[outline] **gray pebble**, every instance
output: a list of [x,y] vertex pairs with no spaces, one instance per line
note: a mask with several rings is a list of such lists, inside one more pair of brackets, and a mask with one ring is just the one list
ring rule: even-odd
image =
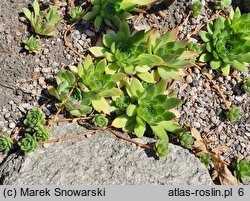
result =
[[7,119],[9,119],[11,115],[8,111],[7,113],[4,114],[4,117]]
[[8,127],[12,129],[15,128],[16,124],[14,122],[10,122],[8,126],[10,126]]
[[87,35],[91,37],[95,36],[95,33],[89,30],[86,30],[85,34],[86,32],[86,36]]
[[45,55],[49,53],[49,49],[48,48],[44,48],[43,53]]
[[186,78],[186,82],[189,84],[193,82],[193,79],[191,75],[187,75]]

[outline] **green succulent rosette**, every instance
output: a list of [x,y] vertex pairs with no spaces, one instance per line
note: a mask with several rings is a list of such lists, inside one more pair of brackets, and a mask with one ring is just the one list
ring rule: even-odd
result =
[[100,114],[98,115],[96,115],[92,120],[93,124],[97,127],[101,128],[105,128],[108,124],[108,120],[104,115]]
[[210,163],[211,165],[212,160],[210,159],[212,159],[210,155],[209,154],[206,154],[199,156],[200,161],[207,167],[209,166]]
[[31,135],[26,133],[25,136],[18,144],[19,145],[21,149],[24,153],[26,155],[33,151],[37,148],[38,144],[36,139],[35,136],[31,136]]
[[240,160],[241,159],[237,159],[237,160],[234,164],[234,168],[235,168],[234,172],[236,176],[237,176],[242,180],[247,179],[245,180],[250,180],[250,162],[244,159]]
[[230,71],[230,67],[242,72],[246,72],[248,69],[248,65],[250,61],[250,36],[249,38],[250,30],[250,13],[241,15],[240,10],[237,8],[235,12],[231,10],[230,16],[225,18],[225,17],[220,16],[216,19],[214,23],[207,23],[207,31],[201,30],[199,34],[201,38],[205,43],[203,51],[199,59],[202,62],[210,62],[211,69],[220,69],[224,75],[229,75]]
[[169,146],[167,145],[169,145],[167,141],[166,140],[162,140],[162,139],[158,141],[157,141],[154,147],[155,152],[158,157],[164,157],[168,155],[169,151]]
[[250,77],[246,78],[245,78],[242,85],[242,90],[246,93],[250,93]]
[[34,134],[33,134],[37,141],[38,142],[40,142],[48,140],[50,137],[50,133],[48,128],[43,126],[39,126],[35,128],[34,131],[35,131]]
[[182,147],[184,147],[188,149],[191,149],[193,144],[194,144],[194,138],[191,134],[190,132],[185,131],[180,133],[179,132],[178,141]]
[[37,127],[41,125],[42,127],[45,123],[45,114],[40,110],[42,109],[30,109],[24,121],[24,123],[27,127],[27,131],[33,131],[35,127]]
[[240,114],[241,113],[239,108],[235,107],[231,108],[230,108],[228,112],[226,114],[228,120],[233,121],[237,120],[239,118]]
[[1,137],[0,135],[0,152],[8,153],[12,148],[13,146],[13,142],[11,138],[7,136],[2,135]]
[[37,0],[34,0],[33,5],[33,11],[35,12],[31,12],[28,8],[23,8],[23,12],[24,12],[26,18],[30,21],[33,31],[37,34],[50,37],[55,35],[56,34],[55,30],[58,25],[59,25],[61,18],[59,14],[57,14],[57,6],[52,6],[51,8],[44,10],[40,10],[40,8],[39,4]]

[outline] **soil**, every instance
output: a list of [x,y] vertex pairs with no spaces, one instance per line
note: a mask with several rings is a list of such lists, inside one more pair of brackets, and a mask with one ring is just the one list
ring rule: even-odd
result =
[[[54,82],[55,74],[61,69],[82,60],[65,46],[63,36],[66,26],[70,24],[68,17],[65,15],[66,9],[65,5],[60,7],[60,12],[64,17],[58,29],[57,35],[51,38],[41,37],[42,51],[37,54],[29,54],[24,48],[22,41],[26,40],[32,33],[30,25],[24,17],[21,9],[30,5],[31,0],[0,0],[0,94],[0,131],[9,134],[15,131],[20,121],[29,108],[42,104],[50,99],[47,92],[47,86]],[[250,151],[249,138],[250,140],[250,120],[249,97],[241,91],[240,87],[243,78],[249,76],[249,72],[245,73],[232,72],[236,77],[229,78],[222,75],[209,69],[204,69],[211,74],[216,83],[224,89],[226,99],[230,100],[232,104],[237,106],[242,110],[243,114],[239,121],[233,123],[227,122],[223,116],[225,111],[223,104],[220,97],[212,87],[206,77],[202,75],[198,70],[190,69],[189,72],[191,79],[186,77],[186,81],[177,83],[177,88],[183,89],[178,95],[183,101],[183,105],[180,107],[182,116],[180,122],[183,126],[186,119],[204,135],[207,139],[211,141],[213,146],[222,145],[228,145],[229,151],[225,154],[225,158],[229,162],[238,157],[249,157]],[[144,15],[135,25],[135,29],[141,29],[158,28],[162,33],[178,26],[182,23],[188,14],[191,1],[187,0],[182,0],[167,4],[166,0],[150,9],[147,15]],[[81,22],[72,30],[72,34],[68,38],[73,46],[81,54],[86,54],[88,47],[96,43],[105,29],[104,27],[99,33],[96,33],[91,23],[87,22]],[[196,28],[211,17],[214,13],[211,7],[211,2],[203,0],[207,11],[197,19],[191,17],[183,27],[179,35],[180,40],[184,38]],[[53,115],[53,100],[44,111],[48,115]],[[49,3],[49,1],[39,1],[45,8]],[[202,113],[206,114],[207,118],[200,117]],[[136,14],[130,23],[139,16]],[[76,1],[81,4],[84,1]],[[200,39],[194,36],[194,40]],[[211,96],[209,100],[206,99]]]

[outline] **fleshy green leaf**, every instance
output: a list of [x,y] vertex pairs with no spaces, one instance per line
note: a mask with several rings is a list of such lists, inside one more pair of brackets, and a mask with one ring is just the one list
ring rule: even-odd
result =
[[212,59],[211,55],[207,53],[204,53],[200,56],[199,61],[203,62],[207,62],[211,60]]
[[23,11],[26,17],[31,21],[31,18],[32,14],[29,9],[25,8],[23,8]]
[[100,98],[96,100],[92,100],[92,105],[95,110],[99,112],[103,111],[105,114],[109,114],[110,113],[110,109],[111,109],[109,104],[105,98],[103,97]]
[[236,60],[235,61],[234,59],[233,64],[232,66],[237,70],[243,72],[247,72],[248,68],[244,65],[245,64]]
[[167,141],[168,143],[169,139],[168,136],[166,132],[162,126],[160,125],[152,126],[151,124],[150,126],[153,131],[159,138]]
[[128,116],[124,114],[125,115],[122,115],[114,119],[113,123],[112,121],[112,126],[116,128],[124,128],[126,125],[128,121]]
[[96,57],[105,57],[105,53],[106,49],[104,47],[94,46],[95,47],[90,47],[88,50]]
[[137,72],[136,75],[142,80],[149,83],[154,83],[155,82],[153,73],[145,72]]
[[205,42],[209,42],[211,39],[211,37],[209,33],[203,30],[202,29],[199,33],[200,36],[204,43]]
[[142,137],[144,134],[146,130],[146,124],[144,121],[143,124],[137,122],[135,125],[134,132],[137,137]]
[[178,133],[184,131],[184,130],[177,122],[171,121],[162,121],[158,123],[160,124],[158,125],[161,125],[166,131],[177,134]]
[[212,69],[216,69],[220,68],[220,67],[222,64],[223,63],[219,60],[212,60],[210,63],[210,65]]
[[127,107],[126,112],[126,114],[130,117],[136,115],[137,106],[133,104],[131,104]]

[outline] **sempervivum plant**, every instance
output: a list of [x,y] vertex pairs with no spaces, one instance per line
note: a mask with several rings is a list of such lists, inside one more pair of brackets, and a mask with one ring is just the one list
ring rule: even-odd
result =
[[250,93],[250,77],[246,78],[245,78],[243,82],[242,89],[245,93]]
[[178,138],[179,139],[177,139],[181,146],[187,148],[187,149],[191,149],[194,142],[194,139],[190,132],[184,131],[180,133],[179,132]]
[[41,109],[37,108],[39,109],[33,109],[29,110],[29,111],[24,121],[24,123],[27,127],[26,131],[34,131],[34,127],[35,128],[38,126],[43,126],[45,123],[45,115],[41,110]]
[[11,138],[7,136],[2,135],[1,137],[0,135],[0,152],[8,153],[11,149],[13,145],[13,142]]
[[239,118],[240,114],[240,109],[236,107],[233,107],[229,109],[229,110],[226,114],[226,115],[228,119],[228,120],[233,121],[237,120]]
[[[245,15],[241,15],[239,9],[236,9],[236,12],[231,11],[230,17],[225,18],[220,15],[213,24],[209,23],[207,26],[207,31],[200,31],[200,35],[202,39],[205,43],[204,54],[201,54],[200,61],[205,62],[210,61],[210,66],[214,69],[221,69],[224,75],[228,75],[230,71],[230,66],[237,70],[246,72],[248,64],[250,61],[250,39],[249,35],[250,25],[250,13]],[[245,25],[240,29],[239,23]]]
[[98,31],[102,23],[104,23],[108,25],[108,26],[112,26],[112,24],[117,25],[115,26],[119,27],[120,22],[132,16],[132,15],[128,12],[133,10],[136,6],[147,5],[153,2],[155,0],[146,0],[142,1],[138,0],[91,0],[91,2],[93,6],[91,11],[86,14],[83,18],[85,20],[94,20],[94,25]]
[[78,66],[77,72],[79,77],[81,78],[80,86],[83,91],[85,92],[85,96],[90,98],[91,99],[91,103],[94,109],[98,112],[103,112],[106,114],[110,113],[111,109],[111,107],[109,103],[106,99],[106,98],[110,98],[112,96],[118,96],[123,94],[123,93],[120,89],[116,87],[118,81],[122,80],[125,76],[125,74],[121,73],[117,73],[113,75],[107,74],[105,74],[106,62],[104,59],[96,63],[94,63],[89,55],[88,55],[85,60],[84,66],[80,64]]
[[114,119],[111,125],[117,128],[122,128],[129,131],[133,133],[138,137],[142,137],[146,129],[146,125],[149,125],[155,134],[161,139],[168,141],[168,137],[166,131],[171,130],[176,126],[171,120],[175,118],[175,115],[169,110],[179,105],[181,101],[176,98],[168,98],[164,93],[166,90],[166,82],[162,80],[155,85],[151,85],[145,89],[139,80],[135,78],[127,79],[126,85],[126,89],[127,93],[131,100],[131,102],[126,109],[123,114]]
[[26,133],[25,136],[18,144],[19,145],[21,149],[24,153],[26,155],[31,152],[35,150],[37,148],[38,144],[35,136],[31,136],[31,135]]
[[220,9],[225,10],[226,9],[231,5],[232,1],[233,0],[216,0],[214,1],[215,5],[215,9]]
[[105,57],[110,63],[106,69],[106,73],[113,74],[118,71],[121,71],[129,75],[133,75],[135,74],[143,81],[151,83],[155,83],[159,74],[163,79],[179,79],[184,73],[183,69],[192,66],[190,59],[195,57],[196,53],[187,49],[188,41],[176,41],[178,32],[178,30],[176,29],[161,36],[156,30],[149,31],[145,33],[144,31],[136,31],[131,33],[127,23],[121,23],[119,32],[109,31],[103,38],[103,43],[104,47],[97,46],[89,48],[90,52],[96,57]]
[[[75,74],[68,70],[66,70],[62,69],[57,75],[56,77],[57,87],[49,87],[49,93],[53,96],[55,96],[58,100],[62,102],[66,99],[67,100],[64,105],[71,115],[78,116],[85,116],[91,112],[92,111],[92,107],[90,106],[91,102],[90,98],[88,97],[84,97],[84,94],[78,86],[76,87],[70,97],[68,97],[68,95],[77,79]],[[58,105],[60,106],[60,102]]]
[[48,140],[50,136],[49,129],[47,127],[41,126],[39,126],[35,128],[34,131],[35,131],[33,135],[34,135],[37,141],[40,142]]
[[160,76],[164,79],[180,79],[180,77],[184,75],[184,69],[188,67],[192,66],[191,59],[195,57],[196,53],[187,49],[188,41],[185,40],[177,41],[178,29],[173,30],[168,32],[161,36],[156,30],[151,31],[146,34],[148,34],[147,53],[143,53],[138,57],[140,65],[155,66],[157,67],[157,71]]
[[140,65],[138,58],[142,53],[146,52],[147,47],[146,46],[147,37],[144,31],[134,31],[132,34],[128,25],[126,22],[120,24],[119,29],[120,29],[117,33],[110,29],[103,37],[103,47],[99,46],[90,47],[89,50],[95,57],[104,57],[110,62],[106,67],[105,72],[109,74],[115,74],[117,71],[127,73],[125,74],[132,75],[137,74],[142,80],[150,82],[154,82],[154,79],[150,75],[148,71],[151,67],[145,66]]
[[241,180],[246,179],[248,179],[249,181],[250,177],[250,162],[244,159],[241,160],[239,159],[238,158],[234,165],[235,166],[235,170],[234,172]]
[[96,127],[103,128],[105,128],[108,124],[108,120],[104,115],[100,114],[96,115],[95,115],[93,119],[92,120],[92,121]]
[[24,45],[25,45],[24,48],[30,52],[28,53],[37,53],[41,50],[40,41],[40,40],[32,36],[30,36],[27,40],[23,41]]
[[208,154],[204,154],[200,156],[199,157],[200,161],[207,167],[209,166],[210,163],[211,165],[212,160],[210,159],[212,159],[210,155]]
[[37,0],[34,0],[33,4],[33,8],[34,12],[31,12],[28,8],[24,8],[23,11],[26,17],[27,18],[28,18],[35,33],[40,35],[49,36],[53,36],[56,34],[55,30],[56,28],[59,24],[61,19],[59,14],[57,14],[57,7],[55,6],[53,6],[47,10],[43,10],[41,11],[38,3]]
[[157,141],[154,147],[155,152],[158,157],[162,157],[166,156],[169,152],[168,142],[166,140],[160,139],[162,140]]

